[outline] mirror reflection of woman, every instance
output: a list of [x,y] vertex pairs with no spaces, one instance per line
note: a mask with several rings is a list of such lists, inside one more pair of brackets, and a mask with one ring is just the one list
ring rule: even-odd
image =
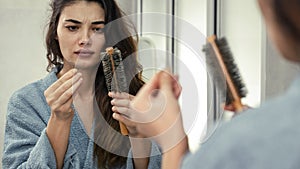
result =
[[[109,125],[115,130],[120,131],[119,122],[112,118],[111,99],[108,94],[101,63],[101,53],[108,46],[112,45],[119,48],[124,55],[121,57],[131,59],[130,67],[125,67],[126,73],[133,77],[129,89],[130,95],[135,95],[139,89],[144,84],[141,78],[141,73],[137,73],[140,68],[135,56],[136,48],[136,43],[132,36],[122,39],[115,44],[110,40],[114,34],[126,30],[125,24],[121,22],[118,27],[109,29],[105,27],[107,23],[122,17],[122,13],[114,1],[110,0],[52,0],[51,4],[52,10],[52,15],[50,19],[46,40],[48,65],[47,69],[51,72],[43,79],[28,85],[14,93],[10,100],[8,105],[7,120],[5,132],[5,142],[3,158],[3,168],[126,168],[143,168],[159,166],[160,156],[150,158],[132,159],[110,153],[95,143],[90,137],[93,133],[93,118],[101,113]],[[115,140],[108,134],[106,140],[113,140],[111,146],[130,148],[128,144]],[[133,131],[128,128],[129,134]]]

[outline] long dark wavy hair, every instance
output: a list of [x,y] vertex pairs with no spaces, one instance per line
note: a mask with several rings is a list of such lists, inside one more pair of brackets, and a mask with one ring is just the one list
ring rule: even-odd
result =
[[[129,88],[129,94],[135,95],[144,83],[141,76],[141,66],[137,61],[136,54],[137,48],[136,44],[138,40],[130,36],[129,24],[121,20],[115,24],[105,27],[105,36],[106,42],[105,47],[110,46],[116,47],[121,51],[123,60],[124,60],[129,64],[125,64],[125,72],[127,77],[131,77]],[[48,63],[47,70],[49,71],[54,67],[63,67],[63,58],[57,39],[56,41],[57,33],[57,29],[59,18],[63,9],[67,6],[79,1],[96,2],[105,10],[105,22],[108,23],[122,17],[123,13],[114,0],[52,0],[50,5],[52,10],[52,14],[49,23],[48,30],[46,36],[47,55]],[[117,121],[112,118],[112,112],[110,103],[111,99],[108,95],[108,92],[105,81],[102,64],[99,65],[95,81],[95,96],[98,107],[103,117],[110,127],[117,131],[120,131],[118,120]],[[126,157],[114,154],[107,151],[96,144],[94,144],[94,155],[97,160],[98,166],[100,168],[110,168],[124,165],[126,162]],[[113,134],[106,134],[105,138],[100,138],[105,140],[111,147],[122,147],[122,149],[127,150],[130,145],[128,141],[125,142],[114,139],[115,135]],[[101,124],[96,124],[95,130],[108,132],[104,129],[96,130],[104,125]],[[98,132],[96,137],[101,137]],[[117,39],[121,37],[125,37],[120,40]]]

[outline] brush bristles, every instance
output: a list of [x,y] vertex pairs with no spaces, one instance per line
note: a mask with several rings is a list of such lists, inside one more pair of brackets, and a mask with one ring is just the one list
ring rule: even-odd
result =
[[211,57],[214,56],[214,51],[210,43],[207,43],[207,44],[203,46],[203,51],[206,55],[206,63],[209,76],[209,77],[213,83],[219,90],[224,91],[225,91],[226,80],[223,72],[220,66],[216,57]]
[[102,60],[104,74],[108,91],[123,92],[128,92],[128,88],[127,81],[124,69],[124,67],[122,59],[120,50],[116,48],[115,47],[112,53],[111,51],[106,53],[105,54]]
[[244,83],[238,67],[235,62],[233,55],[230,49],[227,41],[225,38],[221,38],[216,40],[216,43],[219,49],[222,56],[223,56],[223,60],[225,64],[227,69],[239,95],[241,98],[246,96],[247,95],[247,91],[246,87]]
[[[246,96],[247,92],[247,90],[242,78],[239,70],[238,67],[235,62],[234,59],[233,55],[225,38],[220,38],[222,39],[215,39],[215,42],[217,46],[222,57],[222,59],[224,63],[232,82],[233,83],[239,97],[242,98]],[[209,43],[205,45],[204,46],[203,51],[205,52],[208,71],[213,77],[211,78],[215,81],[216,80],[217,87],[222,89],[222,83],[220,82],[224,81],[224,74],[218,60],[214,50],[211,44]],[[233,97],[230,90],[229,89],[227,85],[227,92],[226,103],[227,105],[233,102]]]
[[102,62],[104,75],[105,77],[106,84],[108,91],[111,91],[111,87],[112,75],[111,64],[109,57],[108,58],[106,54],[105,56],[103,56]]
[[[107,48],[105,55],[103,57],[102,62],[103,68],[106,84],[108,91],[120,92],[124,92],[128,93],[129,92],[129,88],[127,84],[126,76],[122,59],[120,50],[116,48]],[[128,135],[128,131],[125,125],[121,122],[119,122],[120,126],[120,132],[124,135]]]

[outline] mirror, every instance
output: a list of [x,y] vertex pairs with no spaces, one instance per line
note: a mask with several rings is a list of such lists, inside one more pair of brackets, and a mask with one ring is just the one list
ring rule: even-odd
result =
[[[197,148],[201,139],[206,133],[207,123],[214,123],[213,120],[207,120],[208,114],[213,116],[213,109],[209,114],[207,107],[207,73],[205,67],[205,62],[202,50],[202,46],[205,42],[205,37],[208,27],[205,26],[208,19],[207,6],[211,4],[204,0],[193,0],[189,2],[185,2],[174,0],[170,1],[150,0],[139,0],[126,2],[119,0],[122,9],[130,15],[138,12],[135,22],[140,35],[139,48],[139,58],[141,63],[144,67],[143,73],[146,81],[151,78],[153,74],[159,70],[169,67],[174,73],[179,75],[179,81],[183,88],[182,94],[180,98],[180,102],[182,109],[183,115],[186,132],[189,133],[189,139],[192,150]],[[211,128],[213,128],[214,124],[211,124]]]

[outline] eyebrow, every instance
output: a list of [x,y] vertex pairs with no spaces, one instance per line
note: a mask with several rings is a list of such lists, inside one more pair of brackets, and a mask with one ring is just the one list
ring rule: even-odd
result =
[[[82,24],[82,22],[72,19],[68,19],[64,21],[69,22],[71,22],[77,24]],[[91,23],[94,25],[103,24],[105,24],[105,21],[96,21]]]
[[92,22],[92,24],[105,24],[105,21],[94,21],[96,22]]

